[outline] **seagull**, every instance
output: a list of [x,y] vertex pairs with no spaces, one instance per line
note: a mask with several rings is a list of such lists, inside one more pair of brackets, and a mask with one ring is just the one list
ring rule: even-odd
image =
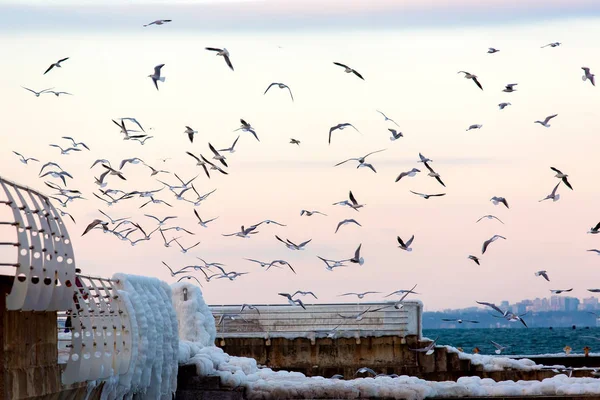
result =
[[163,226],[167,220],[177,218],[177,216],[168,216],[162,219],[159,219],[158,217],[148,214],[144,214],[144,216],[151,218],[157,221],[158,222],[158,226]]
[[478,80],[477,81],[477,76],[468,72],[464,71],[460,71],[457,73],[462,73],[466,74],[463,76],[467,79],[471,79],[481,90],[483,90],[482,86]]
[[69,57],[67,57],[59,60],[55,63],[51,64],[48,68],[44,73],[45,74],[51,70],[55,67],[60,68],[61,66],[60,64],[65,61],[69,59]]
[[257,263],[259,264],[261,268],[265,268],[271,266],[271,262],[265,262],[254,259],[250,259],[246,258],[244,259],[252,262]]
[[589,80],[594,87],[595,85],[595,75],[590,72],[590,68],[586,67],[582,67],[583,71],[584,71],[584,75],[582,76],[582,80],[584,81]]
[[469,126],[466,130],[467,131],[469,131],[475,129],[481,129],[482,127],[482,125],[480,124],[473,124]]
[[344,68],[346,73],[353,73],[358,77],[363,80],[364,80],[363,76],[357,71],[351,68],[344,64],[342,64],[338,62],[333,62],[335,65],[340,66]]
[[559,181],[550,194],[548,195],[543,199],[539,200],[539,202],[541,202],[545,200],[552,199],[554,203],[560,199],[560,194],[557,194],[556,192],[558,188],[562,181]]
[[214,156],[213,159],[220,161],[225,167],[229,167],[228,166],[225,160],[226,160],[225,156],[221,155],[212,145],[213,144],[208,143],[209,147],[209,149],[213,152]]
[[542,276],[545,280],[550,281],[546,270],[541,270],[534,273],[535,276]]
[[172,22],[172,20],[168,19],[160,19],[144,25],[142,26],[145,27],[152,25],[161,25],[170,22]]
[[415,349],[410,349],[408,350],[419,352],[423,352],[427,355],[430,355],[434,353],[434,351],[435,345],[439,337],[437,337],[437,338],[430,343],[430,344],[423,348]]
[[352,263],[356,263],[362,266],[364,264],[364,260],[363,257],[361,257],[360,253],[362,244],[360,244],[356,250],[354,255],[353,258],[352,258],[347,261],[350,261]]
[[234,153],[235,152],[235,148],[234,150],[236,144],[239,139],[240,136],[238,136],[235,140],[231,146],[231,147],[224,149],[220,149],[217,151],[222,152],[226,151],[230,153]]
[[519,84],[515,83],[512,83],[514,84],[507,84],[503,90],[501,91],[509,93],[517,90],[513,88]]
[[291,138],[289,143],[291,144],[295,144],[299,146],[301,142],[299,142],[301,141],[293,138]]
[[128,163],[134,164],[139,164],[140,162],[145,165],[144,161],[139,158],[135,157],[132,158],[124,159],[120,162],[119,169],[121,169]]
[[257,227],[264,223],[265,224],[270,225],[268,224],[272,224],[280,226],[287,226],[287,225],[279,223],[279,222],[272,220],[266,219],[268,220],[264,220],[252,226]]
[[206,165],[210,165],[211,166],[211,170],[217,170],[222,173],[227,175],[228,173],[209,161],[201,154],[200,153],[200,158],[196,157],[195,155],[188,151],[185,153],[189,155],[192,157],[197,161],[196,165],[201,166],[204,170],[208,178],[210,178],[210,174],[206,166]]
[[319,214],[325,216],[327,216],[327,214],[325,214],[319,211],[315,210],[311,211],[307,210],[302,209],[300,215],[301,216],[305,215],[310,217],[311,216],[315,214]]
[[557,116],[559,114],[555,114],[548,116],[543,120],[545,121],[538,121],[540,120],[534,121],[534,123],[538,123],[547,128],[551,126],[548,122],[553,118]]
[[487,52],[487,53],[492,54],[500,51],[500,50],[493,48],[490,47]]
[[366,313],[378,311],[387,307],[383,307],[373,310],[369,307],[368,308],[362,311],[352,315],[346,316],[343,315],[338,313],[337,315],[341,318],[346,319],[353,319],[357,321],[361,321]]
[[341,267],[345,267],[347,266],[343,263],[348,260],[332,260],[326,259],[320,256],[317,256],[320,260],[324,262],[328,271],[332,271],[336,268]]
[[82,235],[80,236],[83,236],[93,229],[94,228],[99,225],[101,225],[104,232],[108,231],[108,222],[103,222],[102,220],[98,219],[94,219],[85,229]]
[[123,176],[121,171],[116,170],[109,166],[105,164],[100,164],[109,171],[110,175],[115,175],[119,177],[120,179],[125,180],[127,179]]
[[500,235],[494,235],[489,239],[484,242],[482,248],[482,254],[484,254],[490,244],[500,238],[506,240],[506,238]]
[[600,227],[600,221],[595,227],[589,228],[591,229],[587,232],[590,234],[596,234],[600,233],[599,231]]
[[207,224],[215,220],[220,217],[217,217],[203,221],[201,217],[199,216],[198,212],[194,209],[193,211],[199,222],[197,223],[200,224],[203,228],[207,228],[208,227]]
[[420,294],[416,292],[414,292],[414,286],[412,289],[408,290],[403,289],[397,290],[383,297],[385,297],[385,298],[398,294],[402,295],[411,294]]
[[503,346],[498,343],[494,342],[495,341],[490,341],[495,348],[496,348],[495,353],[497,354],[501,354],[501,352],[511,346]]
[[359,166],[366,163],[365,162],[365,161],[368,156],[385,150],[387,149],[380,149],[382,150],[373,151],[361,157],[355,158],[351,158],[338,163],[334,165],[334,167],[337,166],[341,165],[349,161],[357,161],[359,164]]
[[561,171],[554,167],[549,167],[558,174],[555,175],[555,177],[561,179],[564,184],[570,189],[573,190],[572,186],[571,185],[568,181],[567,179],[568,175],[561,172]]
[[570,292],[574,289],[572,288],[568,289],[556,290],[550,289],[550,290],[552,294],[560,294],[564,292]]
[[341,226],[342,226],[349,223],[353,223],[357,225],[362,227],[362,225],[355,220],[353,219],[344,219],[344,220],[339,222],[335,231],[336,234],[337,232]]
[[189,139],[192,144],[193,142],[194,134],[196,134],[199,132],[195,130],[194,130],[190,127],[189,126],[185,126],[186,128],[187,129],[183,132],[187,134]]
[[357,211],[359,211],[358,209],[365,206],[365,204],[358,204],[352,192],[353,191],[349,191],[349,197],[350,201],[346,200],[334,203],[332,204],[335,205],[346,205],[352,208]]
[[390,141],[394,141],[404,136],[402,132],[399,132],[394,129],[388,128],[388,131],[390,131],[392,135],[390,138]]
[[72,143],[73,147],[77,148],[80,145],[89,151],[90,150],[88,146],[83,142],[76,142],[72,137],[66,136],[61,137],[66,140],[70,140]]
[[302,291],[298,290],[298,291],[291,295],[292,298],[298,294],[302,296],[311,295],[316,299],[318,299],[316,295],[311,291]]
[[540,47],[542,48],[547,47],[549,46],[553,48],[556,47],[560,46],[562,44],[559,42],[554,42]]
[[600,250],[596,249],[590,249],[586,251],[590,252],[594,252],[599,255],[600,255]]
[[[119,119],[123,120],[127,120],[132,122],[136,124],[140,128],[142,132],[145,132],[144,128],[141,125],[137,120],[137,119],[130,117],[124,117]],[[152,129],[151,127],[150,129]]]
[[255,231],[256,227],[257,226],[251,226],[247,228],[245,228],[242,224],[240,232],[237,232],[229,234],[222,234],[222,236],[236,236],[244,238],[250,238],[249,234],[255,234],[259,231]]
[[[143,164],[151,170],[151,175],[149,176],[154,176],[160,173],[169,173],[169,171],[163,170],[158,170],[149,165],[145,163]],[[150,136],[149,138],[151,138]]]
[[111,218],[110,216],[101,210],[98,210],[99,212],[109,219],[112,224],[116,224],[120,222],[121,221],[125,221],[132,217],[128,217],[116,219]]
[[[271,266],[274,266],[274,264],[278,264],[282,266],[285,265],[286,265],[296,274],[295,270],[293,268],[290,263],[284,260],[272,260],[266,268],[267,271]],[[293,294],[292,296],[294,296]]]
[[486,218],[492,220],[490,219],[495,219],[504,224],[500,219],[493,215],[485,215],[481,217],[475,222],[477,223],[481,221],[482,219]]
[[445,187],[445,184],[443,183],[439,174],[433,170],[427,162],[424,162],[424,164],[429,171],[428,176],[433,177],[443,186]]
[[395,180],[395,182],[397,182],[401,179],[406,176],[413,177],[415,176],[417,172],[421,172],[420,170],[416,168],[412,168],[410,171],[402,172]]
[[189,247],[185,248],[180,244],[176,238],[175,237],[175,242],[178,244],[181,249],[181,252],[185,254],[189,250],[195,247],[201,243],[202,242],[197,242],[197,243]]
[[447,195],[445,193],[435,194],[426,194],[415,192],[411,190],[410,191],[410,192],[416,195],[423,197],[424,199],[428,199],[431,197],[438,197]]
[[[399,127],[399,125],[392,119],[388,117],[382,112],[378,110],[375,110],[379,113],[384,117],[385,121],[390,121],[394,123],[395,125]],[[388,129],[391,131],[392,131],[392,129]]]
[[[402,309],[404,305],[402,303],[407,296],[412,293],[415,294],[414,289],[416,288],[417,284],[416,284],[409,290],[404,292],[404,293],[400,299],[394,303],[393,307],[398,310]],[[382,307],[385,308],[387,307]]]
[[61,151],[61,155],[69,155],[69,152],[72,151],[81,151],[81,149],[73,147],[70,147],[66,149],[64,149],[60,146],[55,144],[51,144],[48,146],[59,148]]
[[293,306],[296,305],[297,305],[301,306],[305,311],[306,309],[306,308],[303,303],[300,299],[293,299],[291,295],[287,293],[278,293],[278,295],[285,297],[288,299],[288,303]]
[[244,311],[246,308],[251,310],[255,310],[260,316],[260,312],[259,310],[256,306],[248,304],[242,304],[240,311],[240,313]]
[[147,77],[151,77],[156,88],[158,91],[158,86],[157,82],[159,81],[164,82],[166,77],[162,76],[161,78],[161,68],[166,64],[161,64],[154,67],[154,74],[150,75]]
[[231,62],[229,57],[230,53],[229,52],[226,48],[221,49],[217,48],[207,47],[205,49],[207,50],[216,52],[217,57],[218,56],[222,56],[224,59],[226,63],[233,72],[234,69]]
[[410,239],[405,243],[400,237],[401,236],[397,236],[397,240],[399,244],[399,246],[397,246],[403,250],[410,252],[412,251],[412,248],[410,247],[414,239],[414,235],[412,235]]
[[339,297],[344,296],[348,296],[353,295],[357,296],[358,299],[363,299],[366,295],[371,294],[377,294],[382,292],[372,291],[366,291],[368,292],[356,293],[352,292],[346,293],[339,295]]
[[433,162],[433,160],[426,157],[421,154],[423,153],[419,153],[419,158],[420,160],[416,162],[420,162],[424,163],[429,162]]
[[51,93],[55,94],[56,97],[58,97],[62,94],[68,95],[72,95],[72,94],[67,92],[61,91],[58,92],[56,91],[49,90],[44,93]]
[[301,243],[297,245],[289,240],[290,239],[283,240],[275,234],[275,238],[279,241],[285,244],[288,249],[295,250],[304,250],[304,248],[312,239],[302,242]]
[[350,123],[340,123],[330,128],[329,133],[329,145],[331,142],[331,138],[333,131],[338,130],[342,130],[350,126],[351,127],[355,129],[356,131],[360,133],[360,131]]
[[498,104],[498,105],[500,109],[501,110],[502,110],[508,106],[512,104],[509,102],[505,102]]
[[509,208],[509,206],[506,199],[503,197],[502,197],[495,196],[490,199],[494,205],[498,205],[500,203],[504,204],[506,208]]
[[472,260],[478,265],[480,265],[480,259],[478,257],[471,255],[470,256],[469,254],[468,259]]
[[361,367],[363,368],[359,368],[355,373],[355,375],[356,375],[360,373],[368,373],[374,376],[378,375],[377,374],[374,370],[371,369],[366,367]]
[[465,323],[479,323],[479,321],[471,320],[454,319],[450,318],[443,318],[440,320],[448,322],[456,322],[460,324]]
[[23,88],[35,94],[36,97],[39,97],[42,93],[50,91],[50,90],[54,88],[45,89],[39,92],[37,92],[31,89],[21,86]]
[[63,182],[63,183],[66,187],[66,181],[65,176],[70,178],[73,179],[73,178],[68,172],[64,171],[56,172],[58,171],[47,171],[47,172],[39,176],[41,178],[49,175],[54,178],[60,178]]
[[287,88],[291,97],[292,101],[294,101],[294,99],[290,88],[286,84],[280,83],[271,83],[267,88],[264,93],[265,94],[268,92],[271,87],[276,85],[277,86],[281,89]]
[[15,151],[13,151],[13,153],[20,157],[20,161],[25,164],[26,164],[30,161],[34,161],[39,162],[39,160],[35,158],[31,157],[26,158],[21,154]]
[[171,277],[175,277],[178,274],[187,273],[190,266],[187,266],[179,270],[175,271],[167,264],[163,261],[162,260],[162,264],[166,266],[169,270],[171,274]]

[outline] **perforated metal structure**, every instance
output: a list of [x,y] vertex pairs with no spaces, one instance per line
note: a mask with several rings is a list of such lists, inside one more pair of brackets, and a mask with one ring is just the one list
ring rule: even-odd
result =
[[6,300],[7,310],[38,311],[49,311],[66,310],[73,307],[73,286],[75,282],[75,264],[74,255],[68,232],[59,214],[47,197],[32,189],[7,180],[0,177],[0,181],[4,194],[0,193],[0,204],[10,208],[13,221],[0,221],[0,225],[11,225],[16,228],[16,242],[0,242],[0,246],[12,246],[16,248],[16,260],[12,262],[1,262],[0,266],[15,266],[15,277],[12,289]]

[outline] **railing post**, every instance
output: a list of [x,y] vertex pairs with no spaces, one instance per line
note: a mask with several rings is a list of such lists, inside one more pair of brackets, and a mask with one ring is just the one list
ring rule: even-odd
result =
[[183,300],[184,302],[188,300],[188,292],[187,288],[184,288],[183,291]]

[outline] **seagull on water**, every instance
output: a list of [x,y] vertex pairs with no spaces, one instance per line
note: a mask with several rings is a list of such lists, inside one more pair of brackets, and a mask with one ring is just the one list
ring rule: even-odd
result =
[[543,199],[539,200],[539,202],[546,201],[544,200],[552,199],[554,203],[560,199],[560,194],[557,194],[556,192],[559,186],[562,182],[563,181],[559,181],[550,194],[548,195]]
[[333,62],[335,65],[340,66],[344,68],[346,73],[353,73],[358,77],[363,80],[364,80],[363,76],[357,71],[344,64],[337,62]]
[[583,71],[584,71],[584,75],[582,76],[582,80],[584,81],[589,80],[594,87],[595,85],[595,75],[590,72],[590,68],[586,67],[582,67]]
[[477,223],[481,221],[481,220],[485,218],[488,219],[495,219],[504,224],[504,222],[500,220],[500,219],[493,215],[485,215],[481,217],[475,222]]
[[26,158],[21,154],[15,151],[13,151],[13,153],[20,157],[20,161],[25,164],[26,164],[30,161],[34,161],[39,162],[39,160],[35,158],[31,157]]
[[502,197],[495,196],[490,199],[494,205],[498,205],[500,203],[504,204],[506,208],[509,208],[509,206],[506,199],[503,197]]
[[482,254],[484,254],[490,244],[500,238],[506,240],[506,238],[500,235],[495,234],[489,239],[484,242],[482,248]]
[[336,130],[342,130],[348,127],[352,127],[353,128],[358,132],[360,133],[360,131],[350,123],[340,123],[330,128],[329,133],[329,137],[328,141],[330,145],[331,141],[332,133]]
[[394,129],[388,128],[388,131],[390,131],[392,135],[390,138],[390,141],[394,141],[404,136],[402,132],[399,132]]
[[473,124],[469,126],[466,130],[467,131],[469,131],[475,129],[480,129],[482,128],[482,124]]
[[359,204],[356,200],[352,192],[353,191],[349,191],[349,197],[350,201],[346,200],[334,203],[332,204],[335,205],[344,205],[348,206],[357,211],[359,211],[358,209],[363,207],[367,204]]
[[490,47],[490,49],[489,47],[487,53],[492,54],[500,51],[500,50],[493,48]]
[[218,48],[206,47],[205,49],[209,51],[215,51],[217,56],[222,56],[224,59],[226,63],[233,72],[234,69],[231,62],[229,57],[230,55],[229,51],[225,48],[222,49]]
[[406,176],[410,177],[414,177],[415,176],[417,172],[421,172],[420,170],[416,168],[413,168],[409,171],[403,172],[399,174],[397,178],[396,177],[395,182],[397,182],[401,179]]
[[50,65],[44,73],[45,74],[47,73],[55,67],[60,68],[61,68],[61,63],[69,59],[69,57],[67,57],[62,59],[61,59],[54,63]]
[[144,24],[143,27],[146,27],[152,25],[162,25],[166,23],[172,22],[172,20],[168,19],[160,19],[151,22],[147,24]]
[[165,77],[161,75],[161,68],[166,64],[161,64],[154,67],[154,74],[148,75],[148,77],[151,77],[156,88],[158,91],[158,86],[157,82],[159,81],[163,82],[165,81]]
[[375,110],[379,113],[384,117],[385,121],[390,121],[394,123],[395,125],[399,127],[399,125],[392,119],[388,117],[382,112],[378,110]]
[[284,88],[288,89],[291,98],[293,102],[294,100],[290,87],[283,83],[276,83],[274,82],[269,85],[265,91],[264,94],[266,94],[272,86],[277,86],[281,89],[285,89]]
[[502,110],[508,106],[512,104],[509,102],[502,102],[504,103],[499,103],[498,105],[500,110]]
[[465,73],[464,78],[473,80],[474,83],[482,90],[483,90],[482,86],[478,80],[477,81],[477,76],[468,72],[464,71],[460,71],[457,73]]
[[469,254],[468,259],[472,260],[478,265],[480,265],[480,259],[478,257],[471,255],[470,256]]
[[428,199],[431,197],[439,197],[447,195],[445,194],[447,193],[433,194],[425,194],[417,192],[410,190],[410,192],[414,194],[424,198],[424,199]]
[[406,251],[411,252],[413,249],[410,247],[414,239],[414,235],[412,235],[410,239],[405,243],[401,238],[400,236],[397,236],[397,240],[399,244],[399,246],[398,247]]
[[561,179],[561,180],[569,189],[573,190],[572,186],[571,185],[568,181],[567,179],[568,175],[561,172],[561,171],[554,167],[549,167],[556,173],[555,177]]
[[194,134],[196,134],[199,132],[188,126],[185,126],[186,130],[185,129],[184,133],[187,134],[189,139],[192,144],[193,142]]
[[35,94],[36,97],[39,97],[42,93],[50,91],[50,90],[54,88],[45,89],[39,92],[37,92],[31,89],[21,86],[23,88]]
[[542,276],[546,281],[550,281],[546,270],[541,270],[534,273],[535,276]]
[[550,120],[558,115],[559,114],[555,114],[548,116],[543,120],[545,121],[541,121],[537,120],[533,122],[535,123],[538,123],[547,128],[549,128],[551,125],[549,123]]
[[337,232],[341,226],[351,223],[353,223],[357,225],[362,227],[362,225],[355,220],[353,219],[344,219],[344,220],[339,222],[335,231],[336,234]]
[[517,90],[513,87],[518,85],[517,83],[513,83],[511,84],[507,84],[503,90],[501,91],[509,93]]

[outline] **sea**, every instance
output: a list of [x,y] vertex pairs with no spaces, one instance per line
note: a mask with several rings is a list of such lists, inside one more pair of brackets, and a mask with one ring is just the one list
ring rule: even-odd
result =
[[600,327],[577,327],[576,329],[570,328],[529,328],[525,329],[505,328],[475,329],[423,329],[423,336],[432,339],[438,338],[437,344],[459,347],[466,353],[473,353],[475,348],[479,348],[479,354],[495,355],[496,348],[492,345],[491,340],[504,346],[510,346],[501,354],[515,355],[565,354],[564,348],[568,345],[571,349],[571,354],[583,354],[586,346],[590,348],[590,353],[600,353]]

